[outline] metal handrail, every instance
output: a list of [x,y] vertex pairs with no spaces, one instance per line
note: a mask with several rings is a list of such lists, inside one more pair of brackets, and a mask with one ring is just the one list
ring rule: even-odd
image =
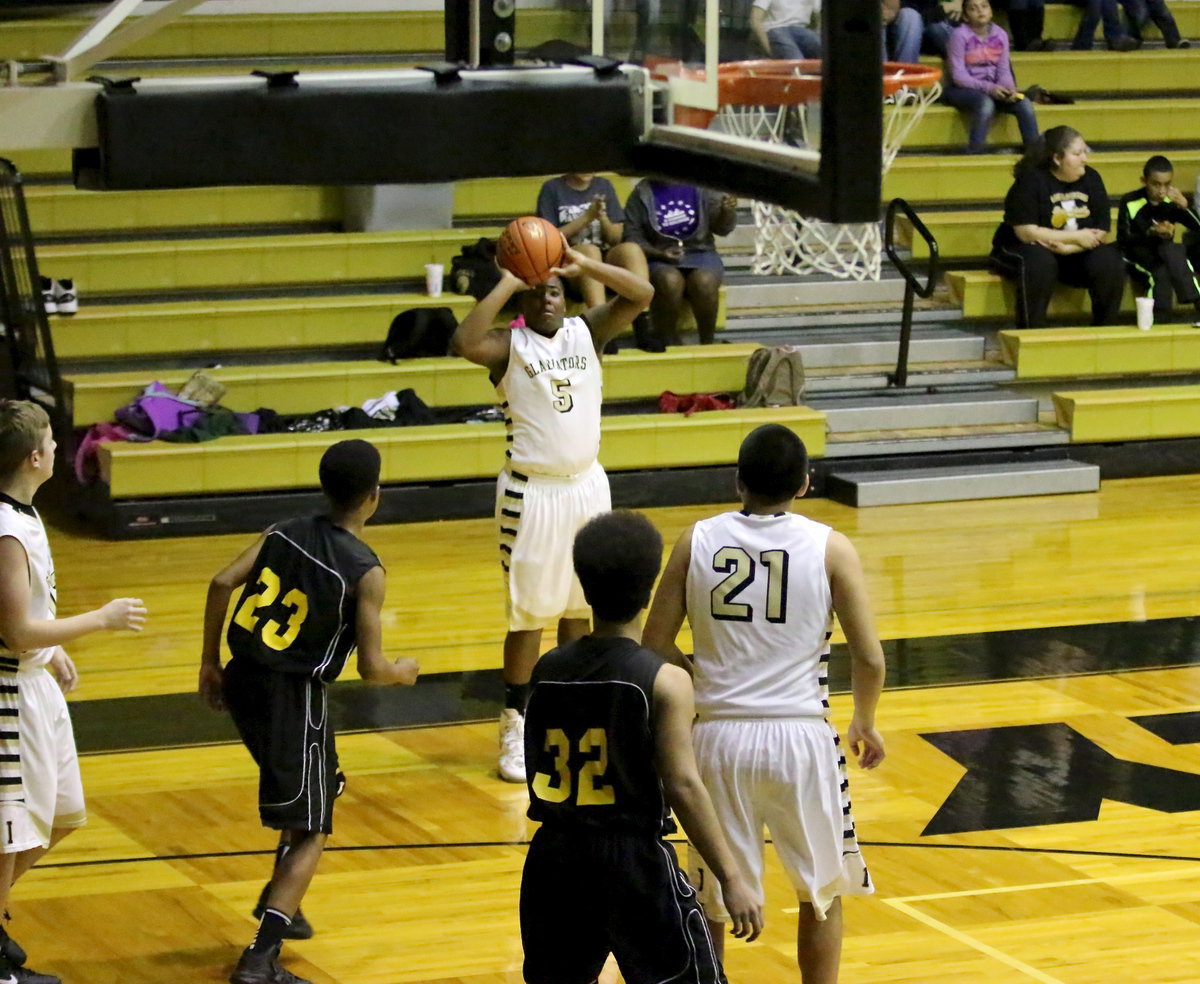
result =
[[[888,378],[889,385],[901,388],[907,386],[908,356],[911,337],[912,317],[915,295],[926,299],[934,293],[938,274],[939,248],[936,240],[907,201],[895,197],[889,204],[886,214],[884,251],[906,282],[902,315],[901,332],[896,369]],[[894,230],[897,211],[903,211],[915,230],[925,241],[929,250],[929,262],[925,286],[921,285],[905,260],[897,253],[894,243]]]

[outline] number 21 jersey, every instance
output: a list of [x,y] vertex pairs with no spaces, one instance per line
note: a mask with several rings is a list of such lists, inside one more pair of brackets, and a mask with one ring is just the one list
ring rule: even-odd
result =
[[824,553],[831,528],[796,514],[754,515],[730,512],[697,523],[693,529],[686,595],[687,612],[694,643],[696,706],[700,718],[824,716],[827,712],[829,638],[832,627],[832,600]]
[[337,678],[356,643],[357,583],[370,569],[381,564],[375,553],[352,533],[333,524],[327,516],[296,518],[279,523],[269,531],[240,597],[227,632],[228,647],[235,657],[249,658],[275,671],[311,675],[329,682]]

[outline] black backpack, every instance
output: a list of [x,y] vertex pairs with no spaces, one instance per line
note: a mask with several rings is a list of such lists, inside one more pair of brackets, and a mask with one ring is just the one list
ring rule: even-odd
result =
[[464,246],[451,262],[449,286],[457,293],[471,295],[478,300],[488,295],[501,279],[501,273],[496,262],[496,241],[482,236],[476,243]]
[[451,339],[457,327],[457,321],[450,307],[421,307],[408,309],[395,316],[391,323],[384,343],[379,353],[379,360],[394,364],[401,359],[447,355]]

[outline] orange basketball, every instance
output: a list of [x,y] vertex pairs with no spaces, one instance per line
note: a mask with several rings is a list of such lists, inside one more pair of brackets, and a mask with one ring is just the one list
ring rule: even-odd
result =
[[534,216],[525,216],[514,220],[504,229],[497,241],[497,259],[500,265],[530,285],[542,284],[551,277],[551,269],[562,264],[564,248],[563,236],[555,226],[542,218]]

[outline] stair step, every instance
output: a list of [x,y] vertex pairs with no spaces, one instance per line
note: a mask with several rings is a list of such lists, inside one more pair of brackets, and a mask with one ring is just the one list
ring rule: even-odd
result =
[[[899,344],[896,330],[873,337],[852,336],[799,345],[806,369],[895,364],[898,356]],[[985,341],[982,336],[955,332],[927,337],[915,337],[910,340],[909,364],[939,362],[961,362],[984,359]]]
[[763,277],[745,283],[746,278],[731,278],[726,281],[729,310],[732,315],[743,309],[771,307],[795,307],[815,305],[878,303],[900,303],[904,295],[904,281],[898,277],[864,282],[849,280],[835,281],[811,278],[782,279]]
[[995,424],[1029,423],[1038,421],[1038,400],[1034,398],[987,392],[958,392],[915,395],[899,395],[835,399],[807,400],[806,404],[825,413],[829,433],[838,433],[880,430],[956,427]]
[[[920,364],[909,369],[907,389],[916,393],[923,389],[988,385],[999,385],[1011,382],[1016,378],[1014,370],[999,363],[980,360],[970,360],[959,362],[952,361]],[[846,367],[833,367],[806,371],[806,387],[809,394],[842,392],[851,393],[863,390],[884,389],[889,387],[889,377],[895,370],[894,364],[882,364],[871,366],[857,366],[851,371]]]
[[833,471],[827,478],[826,491],[829,497],[844,504],[859,507],[926,502],[936,502],[1098,491],[1100,483],[1099,466],[1065,460],[1045,462],[1032,462],[872,471],[866,470]]
[[999,424],[848,432],[827,435],[825,458],[848,458],[919,454],[938,454],[982,450],[1007,450],[1070,444],[1070,433],[1054,424],[1036,423]]

